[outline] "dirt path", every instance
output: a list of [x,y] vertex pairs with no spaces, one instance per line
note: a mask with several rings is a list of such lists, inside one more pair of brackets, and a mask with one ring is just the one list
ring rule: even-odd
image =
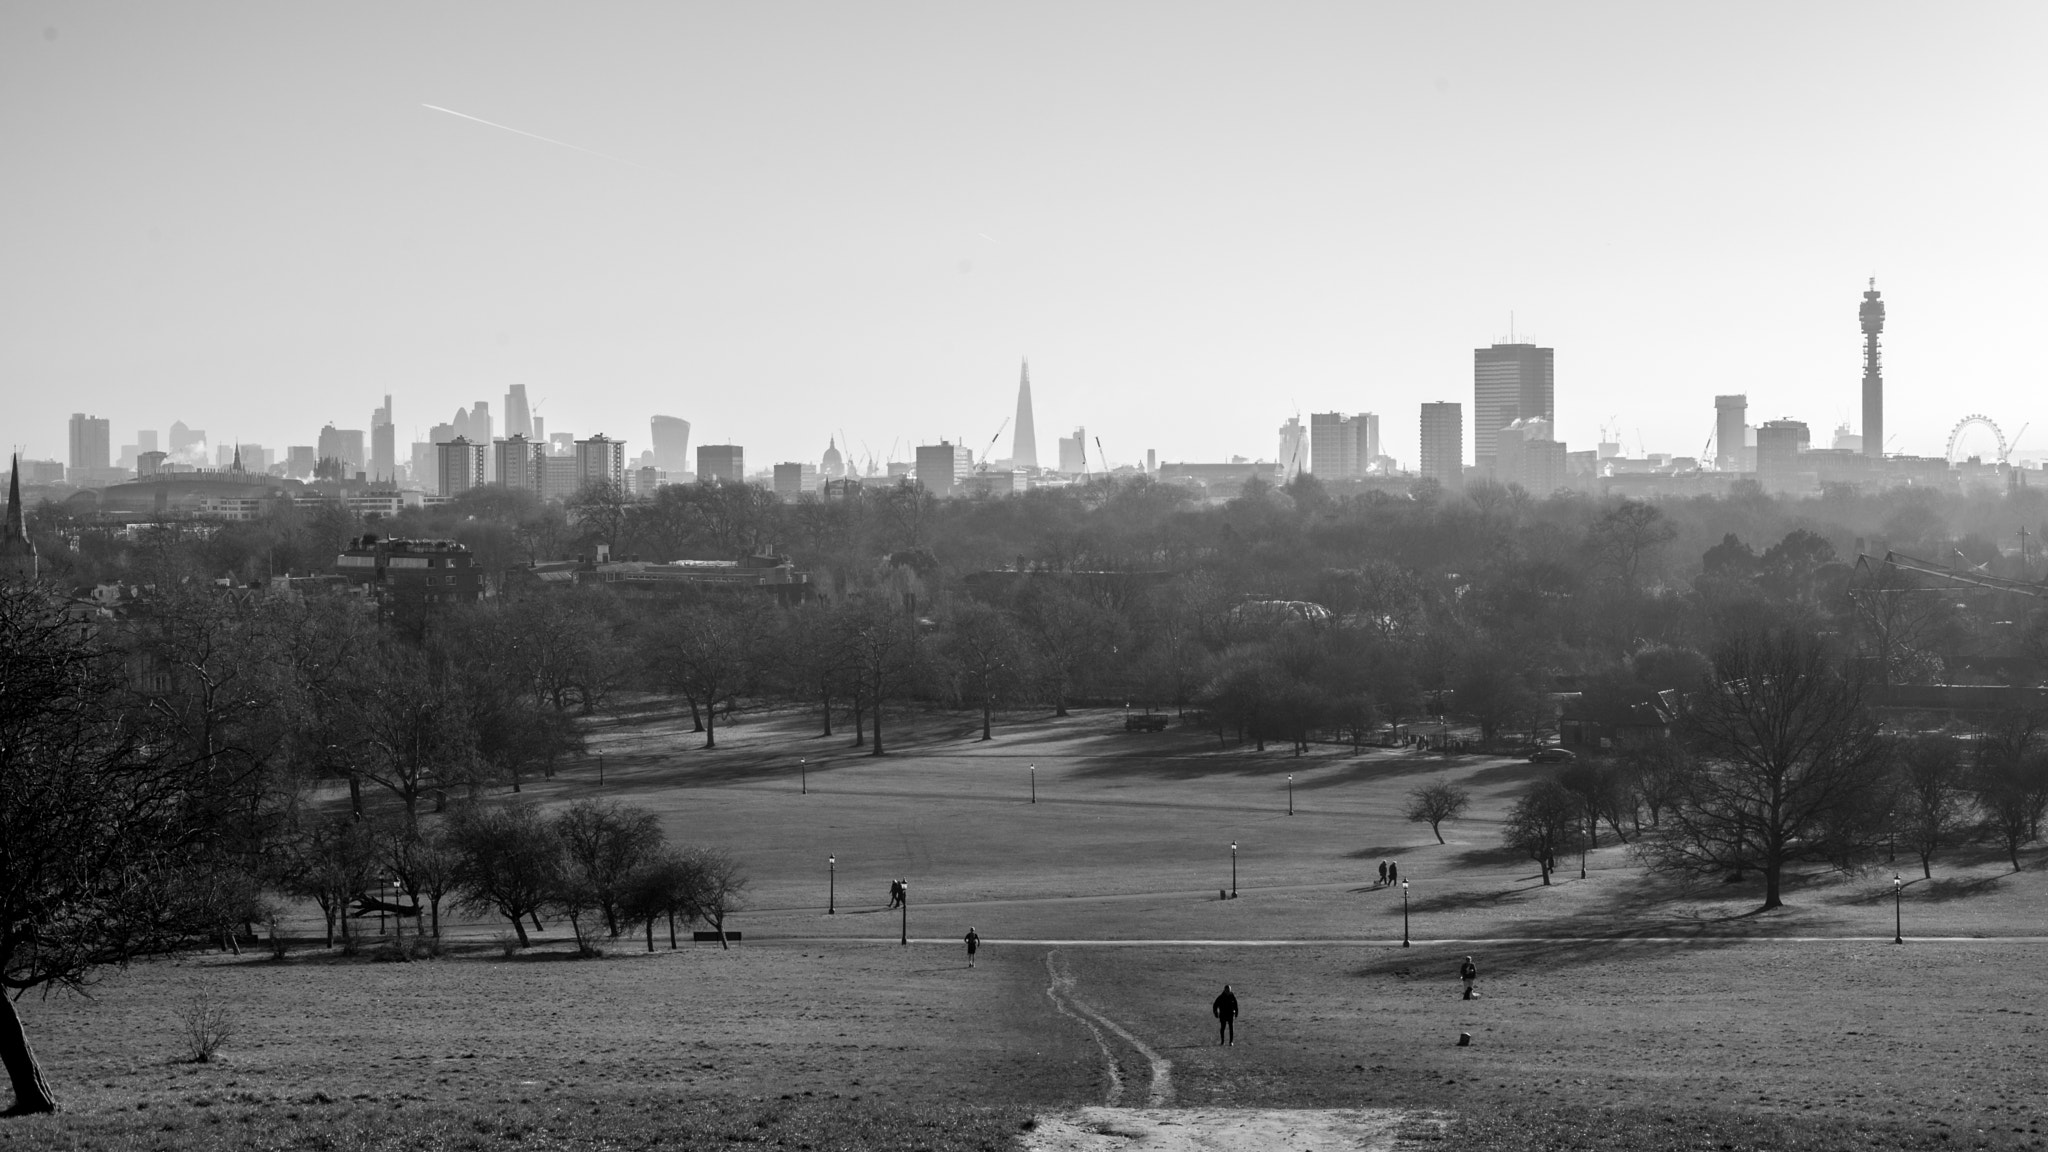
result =
[[1125,1085],[1122,1069],[1111,1048],[1095,1025],[1099,1024],[1123,1040],[1148,1062],[1151,1078],[1148,1106],[1158,1108],[1172,1101],[1173,1095],[1171,1076],[1172,1063],[1126,1029],[1073,995],[1077,981],[1059,960],[1057,948],[1047,952],[1045,962],[1051,982],[1046,993],[1060,1013],[1080,1020],[1091,1030],[1108,1064],[1111,1086],[1106,1103],[1112,1106],[1119,1104]]
[[1146,1109],[1091,1107],[1042,1119],[1022,1143],[1027,1152],[1107,1152],[1116,1148],[1137,1152],[1267,1152],[1281,1148],[1291,1152],[1392,1152],[1401,1146],[1397,1132],[1408,1114],[1398,1110],[1231,1109],[1223,1108]]

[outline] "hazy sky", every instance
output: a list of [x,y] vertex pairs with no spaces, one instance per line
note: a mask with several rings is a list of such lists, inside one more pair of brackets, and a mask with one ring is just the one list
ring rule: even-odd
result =
[[[1041,457],[1080,423],[1118,460],[1272,457],[1284,418],[1327,409],[1381,412],[1385,450],[1413,466],[1420,401],[1463,401],[1469,460],[1473,348],[1516,332],[1556,348],[1559,434],[1580,449],[1615,416],[1628,447],[1696,455],[1711,431],[1715,392],[1748,392],[1752,422],[1788,414],[1827,434],[1860,418],[1858,296],[1873,273],[1890,309],[1885,368],[1893,451],[1937,454],[1955,420],[1977,410],[2048,448],[2041,339],[2048,201],[2048,4],[1056,4],[52,4],[15,0],[0,10],[0,433],[33,456],[63,457],[70,411],[112,416],[115,446],[174,421],[273,447],[311,443],[321,422],[362,428],[385,391],[394,394],[400,442],[522,381],[553,430],[621,435],[637,455],[654,411],[690,418],[694,443],[741,442],[751,467],[817,455],[842,428],[857,457],[951,436],[980,454],[1013,406],[1019,358],[1031,357]],[[589,150],[562,147],[426,108],[430,103]]]

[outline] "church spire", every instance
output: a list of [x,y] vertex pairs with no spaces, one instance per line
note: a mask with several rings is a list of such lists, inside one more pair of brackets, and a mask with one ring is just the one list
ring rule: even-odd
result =
[[19,477],[19,458],[17,453],[13,458],[4,524],[4,528],[0,528],[0,578],[33,580],[37,577],[38,561],[36,550],[27,533],[21,503]]

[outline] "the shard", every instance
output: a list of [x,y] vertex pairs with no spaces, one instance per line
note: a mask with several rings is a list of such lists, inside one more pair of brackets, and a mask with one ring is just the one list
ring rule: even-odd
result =
[[1014,425],[1012,463],[1013,468],[1034,469],[1038,467],[1031,391],[1027,359],[1023,364]]

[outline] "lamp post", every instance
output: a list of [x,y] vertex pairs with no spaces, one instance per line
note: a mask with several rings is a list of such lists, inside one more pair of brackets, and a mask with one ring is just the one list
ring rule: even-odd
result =
[[836,855],[828,855],[828,914],[836,914]]
[[1237,860],[1238,844],[1234,840],[1230,845],[1231,855],[1231,898],[1237,898]]
[[1894,944],[1903,944],[1902,925],[1902,879],[1896,872],[1893,879],[1895,898],[1895,933]]
[[605,772],[604,753],[600,750],[597,755],[598,765],[599,784],[602,788],[605,782]]
[[1030,793],[1030,803],[1035,805],[1035,774],[1036,770],[1035,765],[1029,767]]
[[901,881],[900,886],[902,901],[901,906],[902,914],[900,944],[905,947],[908,943],[907,932],[907,917],[908,899],[907,895],[908,885],[907,881]]
[[1411,947],[1409,927],[1409,881],[1404,878],[1401,882],[1403,894],[1403,934],[1402,947]]
[[1288,805],[1288,813],[1291,817],[1294,813],[1293,788],[1294,777],[1293,774],[1288,774],[1287,779]]
[[800,758],[800,795],[807,795],[807,758]]

